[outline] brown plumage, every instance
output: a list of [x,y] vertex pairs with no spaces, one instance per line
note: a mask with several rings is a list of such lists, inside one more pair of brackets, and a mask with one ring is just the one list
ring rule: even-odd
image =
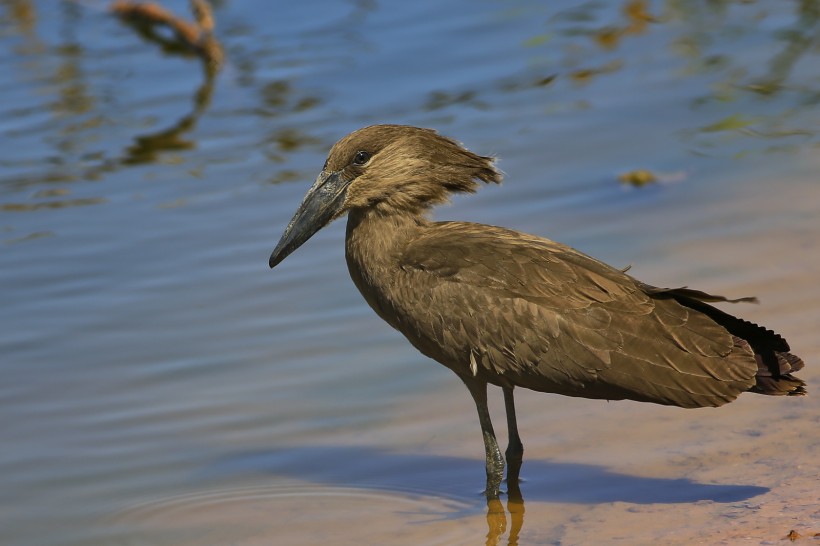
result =
[[348,212],[346,255],[350,276],[370,306],[424,354],[450,368],[464,381],[476,402],[485,442],[489,496],[497,496],[504,465],[486,406],[486,384],[503,387],[510,435],[508,454],[510,486],[516,481],[523,451],[516,426],[513,389],[518,386],[544,392],[609,400],[627,399],[690,408],[724,405],[745,391],[774,395],[804,395],[804,383],[790,374],[804,366],[782,337],[764,328],[725,313],[706,302],[736,301],[686,288],[671,289],[648,286],[622,271],[554,241],[498,227],[464,222],[430,222],[424,213],[433,205],[445,202],[451,193],[475,191],[480,182],[500,182],[501,174],[493,167],[493,158],[479,156],[429,129],[380,124],[355,131],[334,145],[321,173],[286,230],[269,262],[272,268],[328,222]]

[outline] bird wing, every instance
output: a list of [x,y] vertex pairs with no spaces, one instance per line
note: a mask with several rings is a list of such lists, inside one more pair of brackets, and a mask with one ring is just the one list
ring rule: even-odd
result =
[[[479,364],[492,382],[508,383],[534,389],[592,398],[620,399],[624,398],[690,407],[722,405],[753,385],[757,365],[749,348],[709,316],[687,307],[666,295],[665,289],[655,289],[618,270],[560,243],[502,228],[459,222],[440,222],[407,245],[399,264],[415,277],[414,288],[425,287],[427,298],[415,294],[416,309],[409,309],[418,331],[414,343],[428,355],[445,349],[421,347],[426,342],[455,352],[438,360],[457,360],[459,355],[477,371]],[[712,298],[709,294],[688,290],[688,295]]]

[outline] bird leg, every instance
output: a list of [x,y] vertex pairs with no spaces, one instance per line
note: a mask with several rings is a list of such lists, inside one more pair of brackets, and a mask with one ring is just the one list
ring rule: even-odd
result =
[[508,446],[505,452],[508,466],[507,480],[509,489],[517,489],[520,470],[523,458],[523,446],[518,432],[514,401],[513,386],[507,387],[502,387],[504,396],[509,438]]
[[503,479],[504,460],[496,439],[487,404],[487,383],[470,378],[468,379],[462,378],[475,402],[483,435],[485,447],[487,481],[485,493],[488,499],[498,498],[500,485]]

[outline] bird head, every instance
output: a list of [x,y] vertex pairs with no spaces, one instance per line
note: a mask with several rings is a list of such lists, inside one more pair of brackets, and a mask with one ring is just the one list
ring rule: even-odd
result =
[[501,182],[501,173],[493,166],[494,158],[476,155],[455,141],[440,135],[433,130],[401,125],[375,125],[360,129],[344,137],[333,146],[321,172],[301,203],[270,258],[269,264],[273,268],[328,223],[352,210],[370,209],[382,215],[401,214],[422,214],[431,206],[445,202],[452,193],[475,192],[480,182]]

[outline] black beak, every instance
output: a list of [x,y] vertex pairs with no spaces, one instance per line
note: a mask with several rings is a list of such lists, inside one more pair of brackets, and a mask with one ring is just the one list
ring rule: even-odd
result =
[[282,261],[328,223],[337,217],[342,207],[349,182],[338,171],[327,173],[323,171],[309,190],[283,234],[279,242],[270,257],[269,264],[271,269]]

